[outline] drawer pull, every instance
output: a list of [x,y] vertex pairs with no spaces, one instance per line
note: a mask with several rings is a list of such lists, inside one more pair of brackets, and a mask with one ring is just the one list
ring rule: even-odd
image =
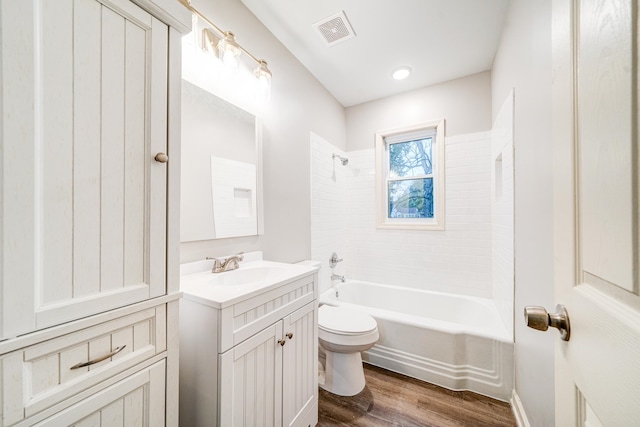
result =
[[290,339],[294,338],[293,337],[293,333],[290,332],[285,335]]
[[121,351],[126,347],[126,345],[122,345],[124,346],[117,347],[111,352],[101,357],[94,359],[90,360],[86,362],[79,363],[71,367],[70,370],[72,370],[80,368],[89,366],[103,361],[117,354]]

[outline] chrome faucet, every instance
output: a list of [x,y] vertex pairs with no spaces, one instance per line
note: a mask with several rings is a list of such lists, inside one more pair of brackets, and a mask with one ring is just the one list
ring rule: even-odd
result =
[[212,273],[219,273],[234,270],[239,268],[239,262],[243,261],[244,251],[224,259],[208,257],[205,259],[211,259],[214,261],[212,271]]
[[331,276],[331,280],[340,280],[344,283],[345,282],[345,278],[346,277],[335,274],[332,274]]

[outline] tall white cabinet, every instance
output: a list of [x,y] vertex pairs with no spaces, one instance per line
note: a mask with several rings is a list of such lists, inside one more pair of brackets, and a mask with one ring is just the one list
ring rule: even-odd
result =
[[0,255],[0,425],[165,425],[177,425],[178,229],[179,196],[180,34],[190,29],[191,15],[176,0],[0,0],[0,234],[3,240]]

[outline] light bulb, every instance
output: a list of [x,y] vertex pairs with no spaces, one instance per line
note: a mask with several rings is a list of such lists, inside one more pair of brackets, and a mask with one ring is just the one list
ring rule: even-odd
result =
[[217,46],[218,52],[219,57],[226,69],[237,70],[239,66],[239,57],[241,50],[239,46],[235,41],[235,35],[231,32],[225,32],[224,37],[219,41]]
[[258,67],[254,71],[255,76],[257,79],[257,97],[264,100],[270,100],[271,82],[272,72],[268,69],[267,62],[263,60],[259,60]]

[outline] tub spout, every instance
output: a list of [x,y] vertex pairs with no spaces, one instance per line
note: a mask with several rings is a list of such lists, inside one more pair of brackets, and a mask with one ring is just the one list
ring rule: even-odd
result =
[[341,282],[345,282],[345,278],[346,277],[335,274],[332,274],[331,276],[331,280],[340,280]]

